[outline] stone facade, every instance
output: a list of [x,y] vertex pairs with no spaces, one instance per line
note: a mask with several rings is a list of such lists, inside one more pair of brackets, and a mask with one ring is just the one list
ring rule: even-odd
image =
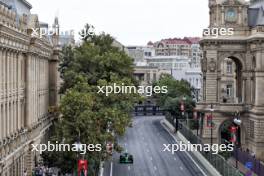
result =
[[[198,109],[203,112],[205,118],[209,113],[210,105],[213,104],[214,111],[213,116],[213,121],[215,124],[213,131],[214,142],[221,143],[221,126],[227,121],[233,121],[235,117],[235,112],[239,112],[242,123],[240,127],[240,133],[238,136],[243,150],[249,149],[258,159],[264,160],[264,132],[262,128],[264,123],[264,34],[264,27],[258,13],[252,13],[252,11],[257,12],[263,10],[264,1],[262,0],[247,2],[243,0],[209,0],[210,16],[210,29],[217,28],[233,28],[234,32],[233,35],[227,36],[221,35],[217,38],[212,36],[204,36],[200,43],[203,51],[202,67],[203,75],[203,99],[198,105]],[[227,58],[232,61],[234,71],[231,76],[234,85],[233,94],[233,100],[227,101],[223,101],[223,83],[231,78],[223,73],[223,67],[226,63]],[[210,129],[206,127],[206,119],[203,126],[202,136],[205,141],[210,141]]]
[[170,74],[170,71],[159,69],[158,67],[146,66],[134,66],[134,70],[133,74],[135,78],[135,79],[139,81],[141,86],[147,86],[152,85],[155,81],[159,80],[161,75],[164,74]]
[[29,14],[17,15],[15,11],[11,10],[6,6],[1,4],[0,7],[0,176],[22,176],[25,169],[29,176],[39,157],[39,153],[31,152],[32,144],[38,144],[42,142],[47,134],[54,118],[48,108],[57,106],[58,100],[58,74],[57,70],[58,64],[59,48],[57,47],[58,41],[58,36],[46,37],[32,36],[32,28],[39,28],[39,23],[36,15]]

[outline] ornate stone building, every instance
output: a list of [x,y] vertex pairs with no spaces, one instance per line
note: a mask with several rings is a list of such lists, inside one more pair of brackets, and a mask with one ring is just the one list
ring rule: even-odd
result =
[[[26,13],[18,13],[20,12],[26,12],[31,9],[31,5],[24,0],[9,1],[5,0],[0,2],[0,176],[22,176],[25,169],[29,176],[40,154],[32,152],[32,144],[38,144],[43,142],[52,123],[53,117],[48,108],[57,106],[58,78],[57,68],[59,51],[57,34],[51,37],[42,37],[33,33],[33,29],[39,28],[39,23],[37,15]],[[22,9],[22,11],[18,9],[14,8],[14,1],[16,6]],[[55,19],[55,23],[59,22]],[[10,4],[7,2],[13,2]]]
[[[198,109],[204,113],[204,122],[202,132],[202,136],[205,141],[210,141],[211,134],[211,129],[206,126],[206,118],[210,113],[211,103],[213,106],[213,121],[214,125],[213,130],[213,142],[217,143],[221,143],[227,140],[227,131],[234,123],[235,113],[239,112],[239,117],[242,123],[238,127],[237,134],[237,143],[243,149],[248,150],[258,158],[264,160],[264,132],[263,128],[264,124],[264,19],[263,14],[264,0],[253,0],[249,2],[242,0],[209,0],[210,16],[210,22],[209,29],[216,28],[223,31],[227,28],[233,28],[233,35],[219,35],[217,38],[213,36],[204,36],[200,43],[203,51],[202,67],[203,75],[203,101],[198,104]],[[224,96],[229,95],[228,101]]]

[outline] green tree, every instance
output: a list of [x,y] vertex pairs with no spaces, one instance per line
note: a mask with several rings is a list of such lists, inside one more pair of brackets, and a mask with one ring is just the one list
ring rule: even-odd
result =
[[[123,135],[127,126],[131,120],[131,111],[135,101],[136,103],[140,95],[134,94],[115,94],[113,93],[108,96],[104,94],[98,94],[98,86],[112,85],[115,83],[118,85],[132,85],[137,84],[133,78],[133,61],[126,53],[118,48],[113,46],[114,39],[108,34],[103,33],[98,35],[81,36],[83,40],[81,45],[75,48],[67,47],[63,49],[63,55],[61,59],[60,70],[64,83],[61,88],[62,98],[60,105],[61,116],[55,125],[55,131],[52,138],[53,142],[71,144],[75,143],[79,138],[82,144],[102,144],[102,151],[98,152],[89,152],[82,156],[89,160],[89,174],[96,175],[100,160],[108,157],[106,150],[106,142],[114,142],[116,150],[120,148],[116,141],[116,135]],[[73,167],[77,162],[76,152],[56,152],[52,153],[44,153],[44,160],[49,164],[51,163],[66,172],[72,172]],[[88,31],[91,25],[86,25],[84,31]],[[58,159],[56,161],[52,160],[54,157]]]
[[[173,116],[177,116],[180,117],[181,115],[180,107],[181,103],[184,103],[185,107],[185,112],[191,114],[192,114],[193,108],[195,107],[195,103],[192,99],[192,93],[193,89],[189,83],[187,81],[183,80],[175,80],[171,75],[166,74],[162,75],[161,74],[161,79],[154,83],[155,86],[167,86],[168,92],[167,94],[155,94],[155,97],[157,100],[158,105],[168,112]],[[185,100],[182,99],[185,98]]]

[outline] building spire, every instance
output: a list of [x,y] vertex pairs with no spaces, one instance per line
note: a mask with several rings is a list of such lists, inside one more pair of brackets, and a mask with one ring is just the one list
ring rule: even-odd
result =
[[57,15],[54,20],[53,26],[51,27],[53,27],[53,31],[55,31],[54,35],[52,37],[53,46],[58,46],[59,44],[59,36],[60,32],[59,27],[59,21]]

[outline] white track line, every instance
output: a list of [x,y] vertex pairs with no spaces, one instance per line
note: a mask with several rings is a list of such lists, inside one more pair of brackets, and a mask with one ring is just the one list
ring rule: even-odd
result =
[[[184,151],[187,155],[193,162],[198,168],[200,170],[204,176],[206,176],[205,172],[204,172],[201,168],[194,160],[187,151]],[[170,135],[177,143],[177,138],[176,140],[175,136],[173,136],[167,128],[167,126],[166,128],[162,122],[161,124]]]
[[114,175],[113,174],[113,162],[111,162],[110,172],[110,176]]

